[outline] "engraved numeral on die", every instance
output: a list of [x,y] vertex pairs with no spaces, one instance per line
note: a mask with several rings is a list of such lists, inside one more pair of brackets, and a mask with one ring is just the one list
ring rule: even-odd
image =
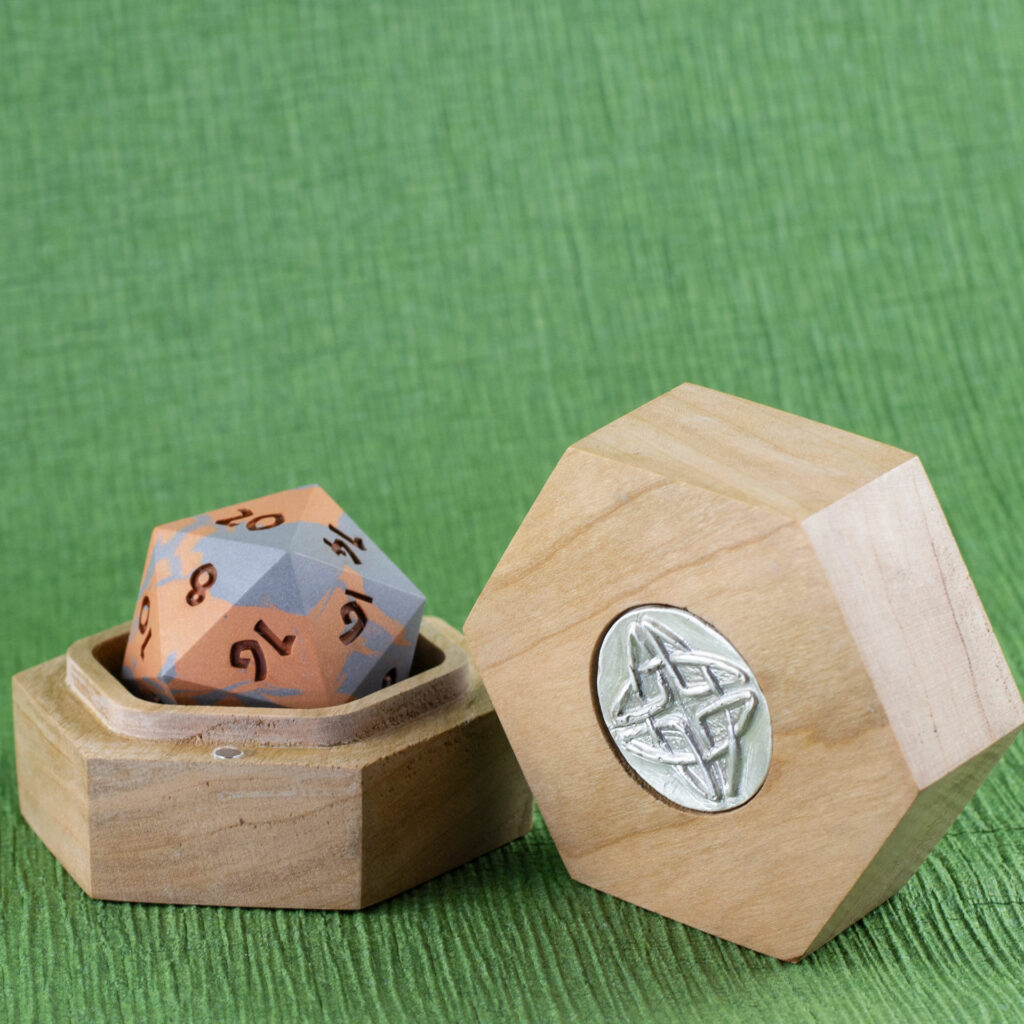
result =
[[247,530],[254,531],[268,529],[278,526],[286,521],[281,513],[262,514],[254,517],[253,510],[242,507],[236,515],[216,520],[217,525],[224,525],[232,529],[245,521]]
[[151,607],[149,596],[147,595],[143,597],[140,607],[138,619],[138,627],[139,631],[144,637],[140,650],[140,658],[144,658],[146,647],[152,637],[152,630],[149,626]]
[[[254,639],[247,639],[234,642],[230,652],[230,663],[232,667],[243,668],[254,665],[254,681],[259,682],[265,679],[267,675],[266,657],[259,641]],[[296,636],[291,634],[283,638],[278,637],[262,619],[257,621],[254,631],[268,643],[281,656],[290,655]]]
[[355,552],[355,548],[365,551],[365,543],[361,537],[350,537],[335,526],[329,524],[327,528],[337,535],[337,539],[323,538],[323,542],[338,556],[346,554],[352,559],[353,563],[357,565],[361,564],[361,560]]
[[343,622],[346,627],[345,631],[338,636],[341,642],[347,646],[355,642],[363,630],[367,622],[367,617],[365,612],[358,602],[363,601],[371,604],[374,600],[368,595],[356,591],[352,591],[345,588],[345,594],[354,599],[341,606],[339,610]]
[[205,601],[206,593],[217,580],[217,571],[213,564],[205,563],[197,568],[190,576],[190,583],[192,588],[186,596],[187,605],[194,607]]

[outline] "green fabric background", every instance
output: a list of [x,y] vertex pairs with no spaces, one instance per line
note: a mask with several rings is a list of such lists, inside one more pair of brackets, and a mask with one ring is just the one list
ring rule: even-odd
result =
[[[1016,677],[1024,667],[1022,560],[1024,326],[1024,10],[1016,0],[737,0],[554,0],[343,3],[199,0],[6,0],[0,7],[0,523],[0,677],[61,653],[72,640],[129,618],[153,524],[313,480],[333,493],[428,594],[428,610],[459,625],[561,451],[574,439],[687,379],[895,443],[922,455]],[[890,902],[799,966],[785,966],[571,883],[541,822],[528,838],[363,914],[107,905],[87,899],[18,816],[9,699],[0,702],[0,1018],[5,1021],[586,1020],[1018,1020],[1024,1018],[1024,747],[1015,746],[919,872]]]

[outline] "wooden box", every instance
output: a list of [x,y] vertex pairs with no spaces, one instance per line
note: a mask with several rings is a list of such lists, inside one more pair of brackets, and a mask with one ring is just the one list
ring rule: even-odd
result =
[[[684,384],[568,448],[517,532],[467,620],[465,631],[489,692],[569,873],[583,883],[780,959],[798,960],[887,899],[913,873],[1024,723],[1024,706],[920,462],[906,452],[750,402]],[[675,798],[694,791],[690,807]],[[690,641],[675,632],[688,624]]]
[[410,678],[387,689],[338,707],[304,710],[150,704],[131,695],[117,677],[128,632],[127,624],[77,642],[64,655],[14,676],[13,685],[15,738],[20,802],[23,816],[87,893],[102,899],[168,903],[339,909],[360,908],[381,901],[527,833],[533,801],[459,633],[437,618],[424,619]]

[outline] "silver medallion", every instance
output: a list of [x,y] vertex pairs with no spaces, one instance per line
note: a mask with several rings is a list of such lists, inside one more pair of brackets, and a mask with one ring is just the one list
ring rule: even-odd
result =
[[767,702],[747,662],[724,636],[697,616],[677,607],[649,605],[628,609],[612,623],[599,643],[595,684],[597,700],[608,734],[624,760],[647,785],[673,803],[695,810],[711,812],[730,810],[750,800],[762,786],[771,760],[772,736]]

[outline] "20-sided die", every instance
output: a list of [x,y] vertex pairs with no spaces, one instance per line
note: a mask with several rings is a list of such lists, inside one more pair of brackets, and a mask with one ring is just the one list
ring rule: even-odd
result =
[[122,669],[122,679],[137,695],[167,703],[302,707],[338,705],[404,678],[409,674],[425,597],[344,511],[317,485],[308,485],[156,527],[152,535]]

